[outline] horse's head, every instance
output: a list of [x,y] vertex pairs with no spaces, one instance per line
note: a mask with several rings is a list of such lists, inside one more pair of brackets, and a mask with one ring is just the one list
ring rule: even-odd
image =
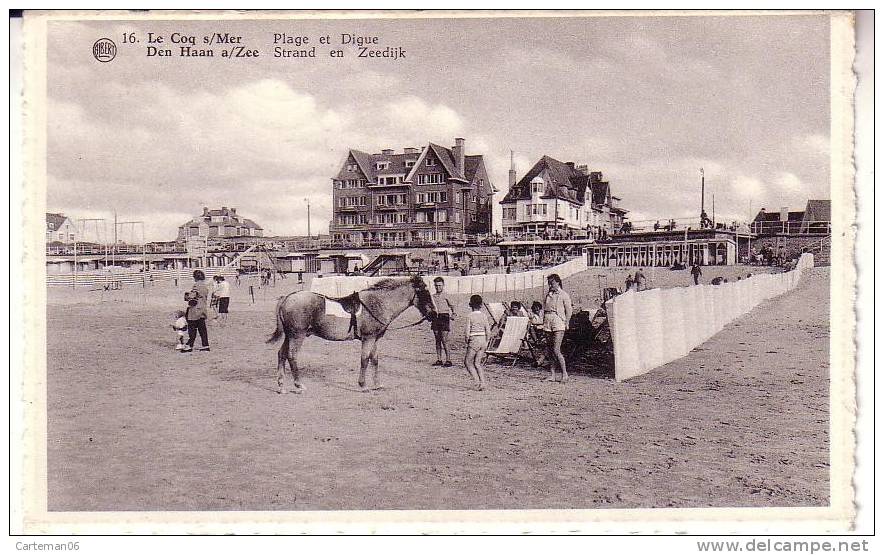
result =
[[435,319],[436,314],[431,295],[423,279],[419,276],[413,276],[411,279],[411,284],[415,292],[415,296],[412,303],[421,313],[424,317],[430,320]]

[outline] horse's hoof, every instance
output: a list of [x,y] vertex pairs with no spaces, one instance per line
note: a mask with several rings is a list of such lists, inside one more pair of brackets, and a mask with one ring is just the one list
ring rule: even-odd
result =
[[280,387],[276,389],[277,394],[285,394],[286,392],[284,388]]
[[306,391],[306,389],[303,385],[299,385],[295,384],[294,389],[289,390],[293,393],[297,393],[298,394],[302,393]]

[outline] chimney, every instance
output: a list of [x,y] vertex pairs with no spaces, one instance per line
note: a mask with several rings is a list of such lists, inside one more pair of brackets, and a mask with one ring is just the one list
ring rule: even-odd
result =
[[788,220],[788,207],[781,207],[780,210],[780,221],[783,222],[787,222]]
[[419,149],[414,147],[408,147],[404,148],[404,153],[407,154],[417,154],[419,153]]
[[577,165],[575,169],[579,173],[583,175],[589,175],[588,165],[584,164],[582,165]]
[[226,213],[228,211],[228,207],[224,206],[222,206],[222,213]]
[[465,147],[465,140],[462,138],[455,138],[455,145],[452,149],[452,153],[455,159],[456,170],[460,176],[464,176],[465,159],[465,155],[464,151]]
[[576,169],[575,168],[575,163],[573,162],[566,162],[566,165],[572,170]]
[[510,191],[516,183],[516,171],[514,163],[514,153],[511,149],[511,165],[508,176],[508,188]]
[[393,149],[383,149],[382,152],[383,155],[393,155],[394,151]]
[[232,215],[236,215],[236,208],[232,207],[231,209],[230,207],[230,212]]
[[207,216],[209,211],[208,207],[203,207],[203,216]]

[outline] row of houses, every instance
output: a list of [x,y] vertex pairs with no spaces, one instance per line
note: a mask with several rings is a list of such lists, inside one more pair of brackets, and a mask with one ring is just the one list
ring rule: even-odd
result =
[[[219,209],[211,209],[204,207],[201,214],[179,226],[176,240],[171,242],[155,242],[151,245],[183,243],[190,237],[199,237],[223,239],[263,237],[264,233],[263,227],[252,220],[236,213],[237,209],[223,206]],[[106,229],[91,230],[91,234],[86,232],[85,220],[79,224],[63,213],[46,213],[46,243],[48,247],[60,248],[77,242],[84,243],[102,243],[107,242],[105,238],[113,235],[112,230],[109,234]]]
[[[456,138],[449,148],[431,142],[420,148],[408,147],[399,152],[386,148],[376,155],[350,148],[338,173],[332,179],[333,215],[328,227],[332,243],[350,246],[366,246],[466,242],[470,237],[491,234],[494,196],[498,191],[491,182],[483,154],[466,154],[466,139]],[[619,199],[612,195],[609,183],[603,180],[601,172],[589,172],[588,167],[543,156],[520,180],[516,180],[515,168],[511,167],[507,193],[500,203],[503,208],[503,230],[506,235],[578,233],[582,237],[596,237],[619,228],[627,212],[615,205]],[[223,206],[219,209],[203,208],[202,213],[178,227],[177,242],[185,242],[192,237],[216,239],[264,236],[264,230],[258,223],[237,213],[237,208]],[[84,240],[74,223],[62,214],[47,214],[47,244],[68,244]]]
[[[375,243],[456,242],[465,240],[470,235],[492,233],[492,198],[498,191],[489,178],[483,154],[466,154],[466,141],[457,137],[450,149],[430,142],[422,148],[406,147],[400,153],[388,148],[373,155],[351,148],[337,175],[332,178],[333,215],[328,228],[334,241],[357,246]],[[516,236],[531,234],[554,236],[567,234],[593,238],[612,233],[622,225],[627,213],[616,204],[620,199],[612,195],[609,183],[603,180],[601,172],[589,171],[588,166],[559,161],[544,155],[518,182],[512,160],[507,191],[502,201],[503,235]]]
[[[458,137],[449,148],[431,142],[421,147],[405,147],[400,153],[388,148],[374,154],[351,148],[332,182],[333,211],[328,234],[323,242],[327,247],[404,246],[465,243],[492,232],[492,205],[498,189],[492,184],[483,154],[467,154],[466,140]],[[519,179],[511,157],[506,194],[500,199],[502,240],[560,240],[592,242],[601,241],[628,230],[627,213],[601,171],[590,169],[588,165],[561,161],[545,154]],[[206,244],[234,252],[244,250],[256,242],[275,241],[282,238],[264,238],[264,227],[238,213],[235,207],[221,206],[218,210],[203,206],[202,213],[179,226],[175,241],[151,244],[147,252],[162,253],[181,252],[192,239],[206,239]],[[830,233],[830,201],[810,200],[803,212],[761,210],[749,228],[753,234],[787,234]],[[108,243],[106,239],[88,239],[71,219],[60,213],[46,213],[47,253],[66,254],[74,242]],[[285,247],[300,250],[316,248],[318,242],[313,237],[306,241],[286,241]],[[94,244],[95,255],[102,248]]]

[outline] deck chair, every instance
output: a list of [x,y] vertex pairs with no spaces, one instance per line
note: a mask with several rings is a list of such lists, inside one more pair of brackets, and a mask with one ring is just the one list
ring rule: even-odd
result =
[[501,302],[493,302],[489,303],[485,303],[485,307],[492,319],[492,325],[499,326],[503,318],[507,311],[506,305]]
[[497,344],[490,348],[486,351],[485,360],[492,356],[499,359],[504,360],[511,359],[513,367],[520,358],[528,358],[524,353],[526,350],[530,355],[530,360],[537,364],[537,357],[533,347],[528,339],[529,329],[530,323],[528,318],[524,317],[511,316],[507,318],[502,334]]
[[607,312],[603,306],[590,317],[590,312],[583,310],[578,311],[573,314],[562,345],[562,352],[567,360],[572,360],[588,351],[594,342],[598,340],[600,334],[607,329]]

